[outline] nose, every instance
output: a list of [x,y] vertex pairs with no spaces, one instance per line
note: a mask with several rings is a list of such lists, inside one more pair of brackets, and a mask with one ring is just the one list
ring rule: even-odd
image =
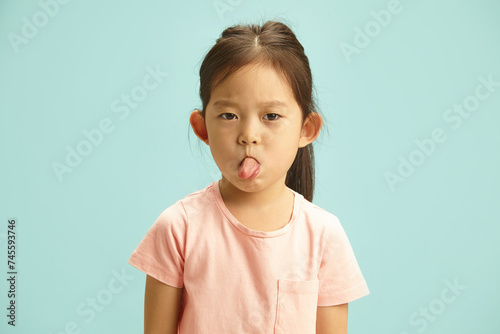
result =
[[260,133],[259,126],[256,121],[248,120],[247,122],[243,122],[242,121],[240,134],[238,138],[238,142],[241,144],[256,144],[260,142]]

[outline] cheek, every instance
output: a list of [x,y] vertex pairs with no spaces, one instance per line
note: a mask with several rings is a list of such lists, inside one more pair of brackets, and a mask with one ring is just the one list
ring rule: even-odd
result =
[[300,135],[300,131],[301,131],[299,122],[298,124],[295,119],[287,119],[280,122],[275,123],[269,126],[267,130],[274,136],[281,138],[288,138],[292,140]]
[[298,145],[299,137],[300,139],[300,134],[299,130],[290,127],[282,126],[278,127],[271,129],[267,132],[270,140],[275,143],[281,147],[290,149],[290,146],[294,146]]
[[275,141],[272,145],[271,153],[270,156],[275,159],[276,163],[283,166],[291,164],[295,158],[298,148],[298,144],[294,142],[291,137],[287,139],[280,139],[280,141]]
[[223,150],[227,150],[230,145],[230,140],[228,134],[223,133],[219,132],[220,133],[214,133],[212,136],[212,144],[214,145],[215,149],[220,151]]
[[230,127],[218,126],[213,126],[209,128],[208,132],[210,137],[212,137],[214,141],[217,140],[219,141],[219,144],[223,142],[224,142],[224,137],[225,139],[229,138],[234,131],[235,130],[231,131]]
[[298,133],[288,130],[286,134],[275,137],[272,141],[272,150],[274,155],[280,158],[284,163],[293,162],[297,153],[298,149],[299,141],[300,137]]

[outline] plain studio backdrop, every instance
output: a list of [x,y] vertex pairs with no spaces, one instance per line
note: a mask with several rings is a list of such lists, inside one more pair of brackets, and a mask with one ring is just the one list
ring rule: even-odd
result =
[[[127,259],[160,213],[176,201],[221,177],[208,148],[192,132],[187,121],[192,110],[200,107],[198,71],[203,57],[225,28],[236,23],[257,23],[276,18],[290,24],[309,57],[318,105],[326,124],[315,146],[316,160],[315,203],[338,216],[348,236],[371,294],[350,304],[349,333],[413,334],[418,333],[500,333],[497,317],[500,294],[499,200],[500,88],[499,2],[493,1],[424,1],[420,0],[300,1],[201,0],[189,1],[84,1],[32,0],[0,3],[0,260],[1,333],[142,333],[145,274],[127,264]],[[7,246],[15,244],[14,274],[9,274]],[[15,239],[9,238],[8,225],[15,218]],[[9,325],[11,310],[15,317],[15,327]]]

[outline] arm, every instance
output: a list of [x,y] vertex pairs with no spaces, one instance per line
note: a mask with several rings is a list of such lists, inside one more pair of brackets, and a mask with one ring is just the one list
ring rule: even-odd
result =
[[316,334],[347,334],[348,303],[338,305],[322,307],[323,306],[317,307]]
[[180,300],[182,288],[176,288],[165,284],[148,275],[146,276],[144,311],[144,334],[178,334],[178,320]]

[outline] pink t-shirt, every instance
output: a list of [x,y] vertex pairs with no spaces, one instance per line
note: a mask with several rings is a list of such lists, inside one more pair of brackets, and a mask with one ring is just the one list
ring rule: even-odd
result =
[[347,303],[370,294],[367,285],[361,272],[349,241],[337,217],[305,199],[302,195],[289,188],[295,195],[293,213],[289,223],[279,230],[265,232],[250,229],[241,224],[227,209],[220,194],[218,180],[207,187],[188,195],[163,211],[148,231],[129,259],[128,263],[165,284],[184,289],[179,318],[179,334],[224,333],[315,333],[317,307]]

